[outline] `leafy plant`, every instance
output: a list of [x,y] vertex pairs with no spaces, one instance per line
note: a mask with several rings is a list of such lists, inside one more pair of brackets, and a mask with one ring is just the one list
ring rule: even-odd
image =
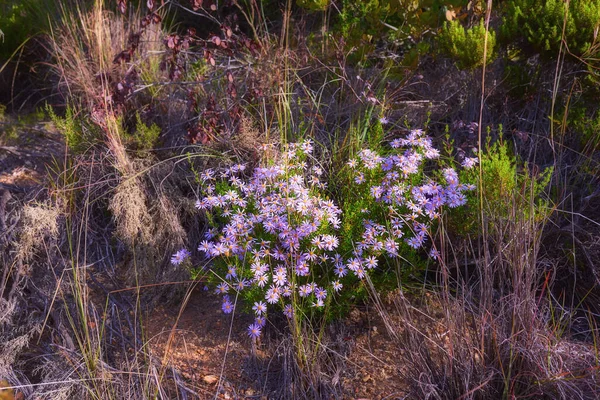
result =
[[23,43],[28,40],[32,36],[42,32],[48,28],[50,19],[58,14],[59,7],[58,2],[49,0],[5,0],[0,3],[0,60],[7,60],[19,47]]
[[161,128],[157,125],[153,123],[148,126],[143,122],[139,113],[136,113],[136,120],[135,131],[131,134],[125,134],[124,137],[127,146],[139,150],[150,150],[155,147],[161,132]]
[[[372,276],[394,276],[397,272],[393,261],[426,247],[430,227],[440,216],[444,206],[455,208],[466,203],[465,192],[474,188],[459,183],[456,171],[446,167],[439,184],[424,174],[423,169],[427,160],[434,160],[440,155],[422,130],[413,130],[406,138],[393,140],[383,155],[369,149],[363,149],[345,166],[352,193],[340,209],[325,193],[326,185],[321,178],[323,171],[319,165],[311,165],[313,145],[310,141],[290,144],[276,157],[267,158],[267,166],[256,168],[248,181],[243,178],[245,165],[235,165],[221,171],[206,170],[202,175],[205,197],[197,202],[197,207],[205,211],[212,228],[198,248],[212,261],[210,274],[219,294],[223,294],[223,312],[232,312],[235,302],[230,295],[240,296],[253,306],[257,318],[248,331],[251,338],[258,338],[269,308],[277,306],[297,325],[314,315],[331,317],[357,299],[363,291],[363,281]],[[190,253],[184,249],[173,256],[172,263],[183,263]],[[192,274],[197,277],[204,269],[195,269]],[[437,258],[435,247],[430,254]]]
[[503,138],[502,129],[500,125],[499,139],[492,143],[490,134],[481,157],[481,176],[478,168],[464,170],[461,174],[461,180],[477,186],[477,191],[470,195],[468,201],[469,206],[454,211],[451,218],[453,227],[462,233],[473,233],[478,232],[479,217],[475,214],[479,208],[480,197],[482,198],[484,211],[492,224],[496,221],[505,221],[518,218],[510,212],[516,207],[522,211],[519,215],[526,220],[531,219],[535,221],[542,221],[548,216],[550,209],[548,200],[544,193],[551,179],[553,168],[549,167],[540,170],[520,161],[510,150],[508,143]]
[[297,2],[298,6],[299,6],[312,11],[322,11],[326,10],[328,6],[330,1],[328,0],[297,0]]
[[82,151],[85,142],[84,137],[84,132],[81,121],[79,120],[73,107],[68,106],[63,117],[58,116],[49,104],[46,109],[46,110],[52,121],[61,134],[65,137],[66,145],[73,151],[77,152]]
[[510,40],[515,40],[522,37],[538,51],[554,54],[559,50],[562,38],[564,25],[564,37],[569,51],[576,55],[582,55],[596,42],[598,30],[600,23],[600,0],[572,0],[568,2],[561,0],[508,0],[501,30],[504,37]]
[[[439,37],[439,42],[442,52],[453,58],[460,69],[470,69],[482,66],[484,63],[484,54],[486,31],[483,20],[478,24],[470,28],[465,28],[459,21],[455,20],[446,23]],[[487,35],[487,53],[486,62],[489,63],[494,59],[494,49],[496,45],[496,36],[494,31],[491,29]]]

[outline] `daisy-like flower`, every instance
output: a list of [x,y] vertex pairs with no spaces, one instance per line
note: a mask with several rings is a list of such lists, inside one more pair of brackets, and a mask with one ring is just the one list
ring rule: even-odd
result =
[[201,242],[198,248],[198,250],[204,252],[208,256],[211,252],[213,244],[212,243],[207,241],[208,240],[205,240]]
[[244,290],[245,287],[249,287],[250,286],[250,282],[244,279],[242,279],[237,282],[235,286],[236,290],[240,291]]
[[370,188],[370,190],[371,196],[377,199],[381,198],[381,197],[383,193],[383,188],[380,186],[374,186]]
[[267,307],[265,303],[263,302],[255,302],[253,307],[252,308],[255,312],[258,315],[262,315],[266,313],[267,309]]
[[303,254],[303,258],[307,260],[312,261],[316,260],[318,256],[316,253],[316,251],[314,248],[310,248],[309,251]]
[[362,266],[360,266],[354,271],[356,276],[360,279],[363,279],[365,276],[365,271]]
[[356,184],[361,184],[365,182],[365,178],[363,173],[361,172],[359,173],[358,173],[354,180]]
[[423,243],[423,239],[418,234],[417,236],[406,239],[406,243],[411,247],[415,249],[417,249],[421,247]]
[[257,316],[255,319],[255,323],[259,325],[260,327],[264,327],[266,324],[266,318],[263,316]]
[[315,307],[320,308],[318,307],[323,307],[324,305],[324,301],[321,299],[317,299],[317,301],[311,306]]
[[323,249],[324,247],[324,243],[322,239],[322,236],[319,235],[319,236],[314,237],[312,241],[312,244],[316,246],[320,249]]
[[286,317],[291,319],[292,317],[293,319],[293,310],[292,305],[288,304],[286,305],[285,306],[283,312]]
[[224,296],[222,304],[222,309],[223,313],[228,314],[229,314],[233,311],[234,307],[233,303],[230,300],[228,296]]
[[339,241],[338,238],[332,235],[322,235],[322,239],[323,245],[322,249],[328,250],[329,251],[333,251],[339,245]]
[[267,275],[259,275],[255,277],[254,282],[256,282],[257,286],[258,286],[261,288],[262,288],[268,283],[269,279]]
[[461,164],[462,167],[466,169],[470,169],[474,167],[478,162],[478,158],[472,158],[466,157]]
[[389,119],[384,116],[382,116],[379,120],[379,122],[383,125],[385,125],[389,123]]
[[288,298],[291,297],[292,293],[292,289],[290,285],[287,285],[283,287],[281,291],[281,296]]
[[376,267],[378,263],[377,259],[373,256],[370,256],[365,259],[365,264],[364,264],[367,269],[372,269]]
[[402,139],[394,139],[390,144],[392,148],[399,148],[401,147],[403,143]]
[[231,280],[237,277],[237,271],[235,266],[228,266],[226,277],[227,280]]
[[273,277],[273,282],[278,286],[284,286],[287,282],[287,278],[285,274],[275,274]]
[[299,296],[301,297],[305,297],[309,296],[312,291],[312,288],[308,285],[303,285],[298,288]]
[[181,249],[172,255],[171,260],[172,264],[177,266],[182,264],[191,254],[188,250],[184,248],[185,249]]
[[268,289],[266,294],[265,299],[269,304],[274,304],[278,302],[280,297],[279,290],[278,292],[277,288],[272,286],[272,287]]
[[338,264],[334,269],[334,273],[339,277],[344,277],[347,273],[347,268],[342,264]]
[[223,282],[216,286],[215,294],[226,294],[229,290],[229,286],[227,283]]
[[434,258],[434,259],[439,258],[441,254],[440,253],[437,249],[433,248],[432,247],[429,253],[429,257]]
[[332,285],[335,292],[339,292],[343,287],[343,285],[338,281],[334,281]]
[[325,289],[321,288],[316,288],[314,291],[315,297],[320,300],[324,300],[325,299],[327,295],[327,291]]
[[354,259],[350,259],[348,264],[347,265],[348,269],[353,270],[351,271],[356,271],[361,267],[361,263],[359,259],[357,258],[352,258]]
[[254,323],[249,326],[247,331],[248,335],[251,339],[255,340],[259,338],[261,334],[261,329],[262,329],[260,325],[256,323]]

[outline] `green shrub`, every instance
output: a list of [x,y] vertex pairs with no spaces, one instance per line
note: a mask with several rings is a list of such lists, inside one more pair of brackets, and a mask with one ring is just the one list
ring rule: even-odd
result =
[[568,113],[567,123],[567,127],[573,130],[582,148],[587,149],[593,152],[600,146],[600,112],[597,110],[590,110],[591,107],[581,106],[575,106],[570,109]]
[[46,109],[46,110],[50,118],[58,130],[64,137],[67,145],[72,151],[77,152],[82,151],[84,146],[84,133],[81,121],[77,118],[75,110],[71,107],[67,107],[64,117],[58,116],[49,104]]
[[153,123],[149,126],[144,123],[138,113],[136,116],[136,122],[135,133],[127,138],[130,145],[134,146],[138,150],[150,150],[154,148],[158,140],[159,136],[161,132],[161,128],[157,125]]
[[7,60],[20,45],[31,37],[46,30],[51,20],[57,16],[59,7],[59,2],[51,0],[4,0],[0,2],[0,60]]
[[313,11],[322,11],[326,10],[329,4],[329,0],[297,0],[297,5],[303,8]]
[[366,0],[362,1],[348,0],[341,0],[341,10],[336,27],[350,45],[355,46],[361,41],[373,41],[387,35],[391,40],[398,40],[404,50],[409,50],[422,39],[425,33],[437,28],[448,18],[446,12],[467,6],[468,0]]
[[581,55],[589,49],[596,39],[597,30],[600,25],[600,0],[570,0],[568,12],[565,0],[509,0],[507,3],[501,33],[507,40],[513,40],[523,37],[539,52],[557,52],[560,46],[565,18],[566,15],[565,38],[569,51],[576,55]]
[[[476,25],[471,28],[464,28],[459,21],[455,20],[446,23],[439,37],[439,42],[442,52],[453,58],[460,69],[470,69],[482,66],[483,64],[486,30],[482,19],[478,25]],[[494,57],[494,49],[496,45],[496,36],[494,31],[490,30],[488,35],[487,48],[487,63],[491,62]]]
[[[552,177],[553,168],[549,167],[539,171],[522,161],[512,153],[508,144],[502,137],[502,126],[499,126],[499,139],[493,143],[488,131],[488,140],[481,156],[481,173],[482,181],[479,185],[479,168],[464,170],[460,173],[461,181],[476,185],[477,190],[469,195],[468,207],[455,210],[451,213],[451,226],[459,233],[478,233],[479,227],[480,194],[483,199],[483,211],[491,225],[499,221],[515,220],[518,216],[512,214],[516,204],[518,209],[524,211],[519,214],[521,218],[528,219],[532,218],[536,221],[542,221],[548,214],[550,209],[548,200],[544,194]],[[533,198],[534,204],[530,204]]]

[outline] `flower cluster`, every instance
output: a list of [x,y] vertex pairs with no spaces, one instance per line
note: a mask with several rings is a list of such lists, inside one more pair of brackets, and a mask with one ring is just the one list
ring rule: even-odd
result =
[[216,292],[224,296],[222,310],[229,313],[232,307],[228,294],[233,291],[241,292],[247,289],[252,289],[261,294],[259,298],[254,297],[255,322],[248,328],[249,337],[255,338],[259,336],[266,317],[268,305],[280,305],[288,316],[293,316],[292,297],[301,299],[320,309],[325,305],[328,294],[341,288],[340,282],[323,282],[320,272],[325,264],[342,258],[335,252],[340,240],[333,234],[340,225],[341,210],[331,201],[320,196],[320,191],[326,187],[320,178],[322,171],[318,166],[309,167],[305,160],[312,151],[312,145],[309,141],[288,146],[280,162],[272,166],[256,168],[249,180],[245,181],[241,176],[245,170],[244,165],[236,165],[222,171],[206,170],[202,176],[206,196],[197,202],[197,208],[221,217],[223,222],[218,232],[209,231],[205,240],[200,243],[199,250],[215,260],[215,272],[220,274],[222,280],[217,286]]
[[[359,281],[386,260],[399,257],[404,248],[420,249],[426,246],[432,222],[439,218],[444,206],[455,208],[466,203],[465,192],[474,188],[460,183],[456,171],[450,167],[442,170],[437,181],[422,174],[426,161],[438,158],[439,154],[422,130],[413,130],[406,137],[392,141],[390,154],[382,155],[368,149],[360,151],[357,158],[348,162],[356,187],[356,194],[362,209],[360,237],[342,238],[352,245],[340,249],[340,239],[336,234],[341,225],[342,211],[322,194],[327,185],[322,180],[322,168],[308,164],[313,148],[311,141],[292,144],[284,148],[278,161],[272,165],[256,168],[247,179],[245,165],[235,165],[222,170],[205,170],[202,175],[204,197],[195,205],[213,217],[214,228],[208,231],[198,249],[213,261],[212,271],[219,281],[215,292],[223,296],[222,311],[232,313],[234,306],[229,296],[233,293],[242,294],[252,305],[256,320],[248,327],[248,335],[255,340],[260,336],[270,307],[279,306],[288,318],[293,318],[298,306],[322,309],[335,294],[340,292],[345,284]],[[179,263],[190,255],[178,252],[173,257],[173,263]],[[463,161],[463,168],[474,167],[476,159]],[[432,247],[429,256],[438,257],[439,253]]]
[[[461,184],[456,171],[452,167],[442,170],[443,184],[424,176],[422,172],[426,161],[437,159],[440,152],[433,147],[431,139],[425,135],[423,130],[412,130],[405,138],[396,139],[391,142],[392,153],[383,157],[371,150],[362,150],[356,159],[349,160],[348,165],[353,171],[355,184],[362,186],[374,203],[371,208],[379,207],[386,211],[385,221],[373,221],[366,218],[362,236],[355,248],[354,257],[348,265],[361,279],[364,271],[377,266],[377,257],[383,255],[393,259],[399,255],[401,241],[413,249],[422,248],[426,243],[431,223],[440,217],[442,208],[446,206],[453,208],[466,204],[465,191],[472,190],[474,186]],[[475,164],[475,158],[463,161],[463,168],[472,168]],[[438,255],[435,251],[430,254]]]

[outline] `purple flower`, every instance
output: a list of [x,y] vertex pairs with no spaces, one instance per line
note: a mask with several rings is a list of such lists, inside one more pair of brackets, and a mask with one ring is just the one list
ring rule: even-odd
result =
[[183,248],[178,251],[172,255],[171,260],[172,264],[177,266],[182,264],[191,254],[187,249]]
[[338,277],[344,277],[347,273],[347,269],[343,264],[339,264],[339,265],[335,267],[334,272]]
[[232,304],[228,296],[226,296],[223,298],[222,309],[223,313],[228,314],[229,314],[233,311],[234,307],[233,302]]
[[325,299],[327,295],[327,291],[324,289],[320,288],[316,288],[314,291],[315,297],[320,300],[324,300]]
[[251,339],[255,340],[259,338],[261,334],[261,329],[262,329],[260,325],[256,323],[254,323],[249,326],[247,331],[248,335]]
[[321,299],[317,299],[317,300],[314,304],[313,302],[313,307],[317,307],[317,308],[325,306],[324,305],[324,301]]
[[265,314],[267,310],[267,307],[265,303],[263,302],[255,302],[253,307],[252,308],[258,316]]
[[229,286],[227,283],[223,282],[218,285],[215,291],[216,294],[226,294],[229,290]]
[[461,164],[463,168],[468,169],[470,169],[474,167],[478,162],[478,158],[472,158],[466,157]]
[[378,263],[377,259],[373,256],[370,256],[365,259],[365,267],[368,269],[372,269],[376,267]]
[[283,312],[286,317],[291,319],[292,317],[293,319],[293,309],[291,304],[287,304],[284,308]]
[[332,285],[335,292],[339,292],[343,287],[343,285],[338,281],[334,281]]
[[266,302],[270,304],[274,304],[278,302],[280,297],[280,295],[278,287],[272,286],[267,290],[267,292],[265,298]]
[[312,291],[312,287],[308,285],[303,285],[298,288],[299,296],[301,297],[305,297],[309,296]]

